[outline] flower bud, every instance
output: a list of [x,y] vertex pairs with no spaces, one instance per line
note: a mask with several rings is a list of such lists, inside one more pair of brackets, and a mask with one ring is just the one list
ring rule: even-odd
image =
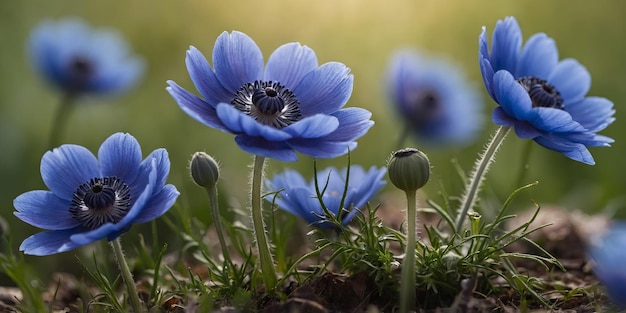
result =
[[430,164],[426,155],[417,149],[413,148],[404,148],[393,153],[387,164],[388,169],[387,169],[390,180],[396,187],[406,192],[415,192],[426,184],[430,175]]
[[198,185],[205,188],[211,188],[215,186],[219,177],[219,166],[215,160],[210,156],[203,152],[197,152],[193,154],[190,164],[190,170],[193,181]]

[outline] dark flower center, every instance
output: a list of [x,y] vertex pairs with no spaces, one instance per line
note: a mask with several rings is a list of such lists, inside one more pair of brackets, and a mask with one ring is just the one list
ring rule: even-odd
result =
[[438,112],[440,107],[440,101],[439,97],[437,93],[431,90],[424,90],[426,91],[421,91],[415,94],[412,103],[411,101],[413,112],[412,110],[411,118],[410,122],[418,126],[422,126],[426,124],[433,119]]
[[77,87],[80,86],[93,75],[95,70],[91,60],[85,57],[81,56],[74,56],[71,60],[68,66],[69,73],[72,80],[72,84],[76,85]]
[[100,178],[93,178],[90,181],[80,185],[74,193],[69,211],[74,219],[75,219],[83,226],[89,229],[95,229],[106,223],[117,223],[126,215],[130,208],[131,199],[129,186],[125,184],[122,180],[114,176]]
[[555,108],[563,110],[564,106],[563,100],[559,92],[555,87],[551,85],[545,80],[529,76],[518,78],[517,81],[518,83],[523,86],[528,93],[532,103],[532,107],[544,107]]
[[268,81],[264,82],[256,81],[253,83],[246,83],[236,92],[235,97],[231,102],[234,107],[252,117],[259,122],[279,129],[287,126],[299,120],[301,116],[298,99],[291,91],[277,82]]

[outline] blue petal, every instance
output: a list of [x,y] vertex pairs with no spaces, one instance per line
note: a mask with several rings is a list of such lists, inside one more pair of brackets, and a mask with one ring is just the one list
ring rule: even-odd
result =
[[324,64],[314,71],[307,74],[301,81],[299,85],[292,90],[300,103],[300,110],[303,115],[307,116],[319,113],[330,114],[336,111],[345,105],[351,95],[353,86],[353,75],[349,74],[349,69],[344,64],[336,62],[330,62]]
[[282,128],[282,131],[289,133],[293,138],[317,138],[325,136],[335,131],[339,127],[339,122],[337,118],[333,116],[321,114],[317,114],[312,116],[306,117],[286,127]]
[[565,110],[571,114],[573,119],[578,122],[589,131],[594,132],[600,131],[604,129],[616,119],[612,117],[616,111],[613,108],[613,104],[609,99],[598,97],[586,97],[584,100],[570,103],[568,103]]
[[36,227],[51,230],[62,230],[72,228],[80,225],[72,216],[68,210],[71,206],[69,201],[61,199],[49,191],[36,190],[23,193],[13,200],[13,204],[17,211],[13,214],[23,221]]
[[[279,174],[274,175],[271,180],[266,180],[268,186],[271,191],[276,192],[282,189],[286,190],[292,188],[301,187],[305,187],[308,185],[298,171],[288,169],[283,172]],[[272,197],[268,197],[267,200],[270,201]]]
[[543,133],[535,128],[533,125],[527,122],[523,121],[518,121],[515,125],[514,129],[516,134],[519,138],[526,139],[533,139],[535,138],[543,135]]
[[183,111],[196,120],[206,125],[220,130],[224,132],[229,132],[217,116],[217,114],[213,106],[184,89],[172,80],[168,81],[169,86],[166,89],[178,104]]
[[44,256],[72,250],[78,247],[82,246],[82,244],[78,244],[69,240],[70,236],[83,230],[81,226],[73,229],[63,230],[59,230],[37,233],[25,239],[18,249],[29,255]]
[[611,138],[590,132],[575,132],[571,133],[565,133],[563,134],[559,133],[558,136],[564,140],[582,144],[588,147],[591,146],[602,146],[607,147],[615,141]]
[[547,148],[561,153],[569,158],[586,164],[592,165],[596,164],[591,154],[588,150],[585,145],[581,144],[558,140],[558,138],[549,138],[542,136],[534,139],[537,143]]
[[505,21],[499,20],[496,24],[492,38],[492,47],[490,61],[494,71],[498,71],[503,69],[512,73],[516,72],[519,51],[521,47],[522,39],[521,31],[515,17],[508,17],[503,20]]
[[142,210],[133,223],[143,223],[151,221],[159,217],[168,211],[173,205],[180,194],[174,186],[169,184],[164,186],[158,194],[152,196],[146,205],[146,209]]
[[[308,223],[313,224],[321,220],[319,216],[324,214],[320,206],[319,200],[314,196],[309,189],[299,188],[295,188],[290,190],[290,196],[297,205],[291,209],[295,212],[291,212],[306,220]],[[319,224],[315,224],[316,226],[320,226]]]
[[305,75],[317,69],[317,59],[314,51],[306,46],[302,46],[298,43],[289,43],[279,47],[273,52],[268,61],[265,70],[264,81],[276,81],[292,91],[300,82]]
[[266,157],[288,162],[293,162],[298,160],[297,156],[293,149],[287,145],[284,141],[269,141],[261,137],[253,137],[245,135],[239,135],[235,137],[235,141],[241,149],[254,155]]
[[288,145],[293,149],[301,153],[317,158],[333,158],[348,153],[356,148],[356,142],[334,142],[323,139],[310,139],[297,138],[287,141]]
[[224,87],[228,90],[234,92],[247,83],[251,83],[262,78],[262,71],[264,66],[262,53],[259,48],[253,40],[245,34],[234,30],[230,35],[226,31],[217,38],[213,52],[213,64],[216,76]]
[[495,100],[495,97],[492,90],[492,78],[494,74],[494,71],[490,63],[490,59],[488,47],[488,41],[486,31],[486,27],[483,25],[481,33],[479,36],[479,50],[478,61],[480,68],[484,84],[490,96]]
[[[343,174],[334,167],[328,167],[317,172],[318,183],[321,190],[326,189],[331,192],[333,191],[342,193],[345,186],[345,168]],[[314,180],[312,179],[309,185],[309,190],[314,190],[315,186]]]
[[367,202],[375,195],[377,191],[388,183],[383,178],[386,173],[386,168],[384,167],[379,169],[373,166],[366,172],[360,167],[351,167],[350,174],[350,182],[354,184],[360,184],[356,187],[355,194],[359,200],[355,202],[355,206],[362,209]]
[[107,138],[100,147],[98,153],[98,159],[100,163],[101,172],[102,176],[115,176],[122,179],[127,184],[135,180],[137,176],[142,157],[141,147],[135,138],[129,134],[117,133]]
[[131,199],[137,199],[149,183],[150,176],[153,170],[156,174],[156,179],[154,185],[154,189],[159,189],[164,186],[169,174],[170,166],[170,162],[167,151],[162,148],[161,149],[157,149],[150,153],[141,163],[139,173],[136,180],[128,183],[131,190]]
[[96,229],[78,233],[72,235],[68,238],[73,244],[79,246],[86,245],[91,243],[102,239],[116,232],[120,229],[114,224],[110,223],[106,223]]
[[502,70],[495,73],[493,78],[494,86],[494,93],[498,102],[502,107],[506,113],[518,120],[525,120],[527,115],[532,109],[532,102],[526,91],[514,78],[508,71]]
[[142,161],[142,167],[145,164],[146,167],[154,160],[156,168],[156,177],[155,188],[159,188],[162,186],[164,186],[169,174],[170,168],[170,162],[168,152],[164,148],[160,148],[155,150],[148,155],[144,161]]
[[485,59],[489,60],[490,58],[488,45],[488,41],[486,31],[486,27],[484,26],[483,25],[481,33],[479,36],[479,60],[478,58],[479,63],[483,60]]
[[538,107],[540,108],[535,108],[528,113],[527,117],[527,121],[531,123],[536,128],[542,131],[549,132],[581,132],[586,130],[578,122],[574,121],[569,113],[559,109]]
[[[276,198],[276,205],[283,210],[300,217],[305,218],[305,215],[308,215],[308,211],[303,213],[302,209],[310,200],[307,198],[311,198],[314,196],[310,193],[311,191],[306,187],[302,187],[301,185],[297,185],[293,184],[295,185],[288,186],[282,191],[279,194],[278,198]],[[302,200],[305,200],[303,206]],[[319,202],[316,203],[319,205]]]
[[[135,85],[143,75],[146,66],[144,59],[137,57],[114,58],[102,56],[100,61],[106,61],[107,64],[101,64],[95,74],[89,87],[90,91],[102,93],[109,93],[113,94],[123,92],[129,89]],[[107,43],[99,42],[97,46],[103,46]]]
[[82,146],[74,145],[63,145],[45,153],[42,158],[40,170],[42,178],[47,187],[57,196],[65,200],[71,200],[76,189],[82,184],[95,177],[100,177],[97,159],[91,152]]
[[222,103],[217,106],[216,111],[217,115],[230,132],[234,134],[243,134],[255,137],[262,137],[270,141],[283,141],[293,137],[289,133],[260,123],[250,116],[238,110],[231,105]]
[[609,229],[608,233],[600,237],[599,240],[592,240],[594,245],[589,246],[588,251],[595,264],[593,270],[598,278],[606,288],[612,301],[621,307],[626,307],[626,274],[623,270],[623,261],[625,257],[626,245],[626,228],[624,222],[613,222]]
[[573,59],[565,59],[558,63],[558,64],[548,78],[548,83],[556,87],[564,101],[566,106],[568,102],[577,100],[585,96],[589,90],[591,85],[591,76],[585,67]]
[[551,72],[556,66],[558,62],[558,51],[554,40],[542,33],[532,35],[526,43],[521,53],[516,75],[515,77],[531,76],[547,80]]
[[236,90],[232,90],[230,91],[223,87],[213,70],[204,56],[200,51],[193,46],[189,46],[191,48],[187,51],[185,60],[186,66],[192,81],[197,89],[209,105],[214,106],[221,102],[229,102],[231,101]]
[[501,106],[495,107],[492,113],[492,120],[495,124],[503,126],[513,126],[519,121],[512,117],[507,113],[504,110]]
[[344,142],[353,141],[365,135],[370,128],[374,125],[374,121],[370,121],[371,112],[361,108],[352,107],[348,108],[342,109],[332,114],[334,116],[338,119],[339,125],[336,130],[323,139],[330,141]]

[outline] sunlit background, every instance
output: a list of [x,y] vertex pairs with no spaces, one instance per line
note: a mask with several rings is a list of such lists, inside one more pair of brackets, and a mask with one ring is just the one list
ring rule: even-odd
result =
[[[488,176],[485,197],[503,199],[521,184],[538,180],[541,184],[522,195],[521,203],[560,204],[571,210],[608,213],[626,219],[626,163],[622,164],[626,149],[626,129],[620,116],[626,100],[626,43],[626,3],[619,1],[423,1],[409,0],[387,1],[361,0],[199,1],[186,0],[172,1],[1,1],[0,6],[0,154],[0,215],[9,222],[14,248],[25,238],[38,230],[14,218],[12,200],[24,191],[46,189],[40,177],[39,162],[45,150],[53,115],[60,102],[60,94],[38,76],[26,57],[25,46],[30,30],[43,19],[79,16],[95,26],[115,27],[128,40],[134,51],[146,59],[147,71],[139,86],[117,97],[83,99],[70,118],[62,142],[80,144],[95,152],[105,138],[117,131],[129,132],[138,139],[146,155],[155,148],[164,147],[169,151],[172,165],[169,182],[175,184],[182,193],[174,210],[186,208],[205,221],[209,220],[204,191],[194,186],[188,173],[188,160],[194,151],[205,151],[221,162],[220,194],[234,205],[246,207],[250,156],[235,145],[233,136],[205,126],[187,116],[165,90],[167,80],[174,80],[186,89],[195,91],[185,67],[185,51],[193,44],[210,59],[215,38],[224,31],[238,30],[249,34],[261,48],[266,59],[280,44],[297,41],[314,49],[320,62],[339,61],[350,67],[355,78],[354,91],[347,105],[362,107],[371,111],[376,124],[359,142],[359,146],[351,155],[352,163],[382,166],[395,146],[401,129],[385,93],[383,77],[391,53],[400,48],[413,47],[448,58],[457,63],[484,96],[486,124],[477,143],[462,149],[424,149],[431,159],[433,173],[425,195],[438,199],[439,189],[455,196],[461,192],[462,184],[451,160],[457,160],[461,168],[469,171],[482,146],[497,127],[489,120],[493,104],[484,90],[477,60],[478,37],[482,26],[486,26],[490,37],[497,20],[509,15],[516,16],[526,40],[532,33],[545,32],[556,40],[561,58],[574,57],[584,64],[592,75],[591,95],[607,97],[615,103],[617,121],[601,134],[615,138],[612,148],[591,148],[597,165],[589,166],[509,135]],[[303,155],[296,163],[269,162],[268,175],[288,167],[312,174],[312,158]],[[522,180],[518,180],[523,155],[529,147],[531,154],[529,166]],[[320,160],[320,166],[347,164],[346,156],[331,160]],[[422,148],[414,139],[404,144]],[[28,262],[41,262],[41,258],[29,258]],[[128,236],[136,236],[136,227]],[[384,192],[394,189],[388,185]]]

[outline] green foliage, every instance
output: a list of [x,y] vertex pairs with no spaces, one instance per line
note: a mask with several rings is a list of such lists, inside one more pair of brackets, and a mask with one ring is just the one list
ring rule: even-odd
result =
[[41,294],[44,288],[40,280],[35,277],[31,268],[26,265],[23,254],[15,255],[12,249],[12,244],[11,240],[4,236],[0,236],[0,268],[4,274],[5,274],[19,287],[23,294],[23,299],[18,306],[21,312],[30,313],[45,312],[49,310],[41,298]]

